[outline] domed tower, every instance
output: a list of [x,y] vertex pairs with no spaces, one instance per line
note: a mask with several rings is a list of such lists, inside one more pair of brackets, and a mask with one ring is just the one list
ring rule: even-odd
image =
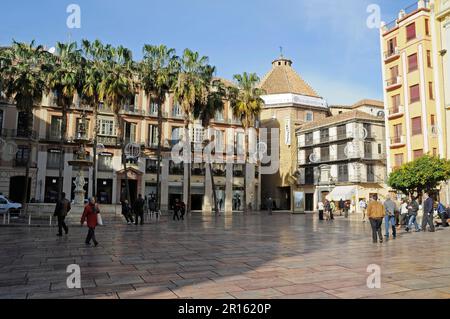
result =
[[[296,130],[300,125],[322,119],[329,115],[328,103],[292,68],[293,61],[281,55],[272,62],[272,68],[261,81],[260,88],[264,90],[264,97],[265,105],[261,113],[261,127],[269,130],[273,128],[279,129],[279,147],[269,143],[268,148],[275,153],[279,152],[279,170],[275,174],[269,175],[261,174],[261,200],[263,204],[266,198],[272,198],[275,202],[277,209],[294,212],[304,212],[304,205],[298,203],[298,198],[305,195],[305,191],[298,184],[298,171]],[[272,156],[277,156],[269,151]]]

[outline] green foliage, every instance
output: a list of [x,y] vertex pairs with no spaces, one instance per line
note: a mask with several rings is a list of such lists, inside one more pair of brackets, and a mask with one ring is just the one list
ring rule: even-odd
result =
[[444,181],[450,179],[450,161],[436,157],[426,156],[404,165],[390,174],[388,181],[389,186],[406,194],[410,194],[416,192],[420,193],[424,191],[432,190],[436,189],[439,184]]

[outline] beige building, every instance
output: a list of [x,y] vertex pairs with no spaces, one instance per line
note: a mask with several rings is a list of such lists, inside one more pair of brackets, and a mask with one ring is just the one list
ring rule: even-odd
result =
[[[266,93],[263,97],[265,104],[261,114],[261,128],[274,128],[279,129],[279,158],[280,164],[279,171],[274,174],[261,176],[261,201],[264,207],[267,198],[272,198],[276,205],[276,209],[294,212],[301,212],[305,210],[296,204],[295,197],[299,195],[299,184],[297,162],[297,143],[295,131],[299,125],[320,120],[326,118],[329,114],[327,102],[316,93],[296,72],[292,67],[292,60],[281,57],[272,62],[272,68],[262,80],[261,87]],[[277,149],[269,145],[269,149]]]
[[369,200],[369,196],[374,193],[384,196],[388,193],[385,185],[386,175],[385,154],[384,119],[383,114],[372,116],[369,107],[366,112],[349,108],[349,110],[324,119],[303,125],[296,131],[298,142],[298,164],[300,175],[301,193],[305,195],[303,204],[306,212],[316,211],[318,202],[327,198],[334,201],[349,200],[354,204],[358,203],[361,199]]

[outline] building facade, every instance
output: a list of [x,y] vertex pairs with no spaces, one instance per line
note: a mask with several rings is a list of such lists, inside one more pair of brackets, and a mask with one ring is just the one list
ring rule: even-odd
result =
[[[300,190],[304,199],[305,211],[311,212],[316,210],[318,202],[327,199],[337,201],[341,199],[352,201],[353,205],[361,199],[369,200],[370,195],[374,193],[385,197],[387,191],[385,186],[386,174],[386,168],[385,139],[384,134],[385,128],[383,116],[374,116],[363,111],[351,109],[322,120],[303,125],[296,131],[298,142],[298,164],[300,175],[300,184],[304,185]],[[358,211],[358,205],[355,206]]]
[[[448,51],[450,44],[450,0],[419,0],[411,6],[400,11],[398,18],[390,23],[381,25],[381,42],[383,73],[387,128],[386,133],[386,141],[389,173],[406,163],[415,160],[425,154],[450,159],[450,132],[448,128],[450,124],[450,87],[449,83],[450,75],[449,55]],[[450,204],[450,188],[448,182],[441,185],[441,200]]]
[[278,142],[278,147],[269,144],[270,154],[279,158],[279,170],[273,174],[265,174],[261,176],[262,191],[261,196],[263,206],[268,198],[272,198],[275,203],[275,209],[294,212],[303,212],[304,208],[295,198],[299,196],[299,177],[297,165],[297,140],[295,134],[296,128],[303,124],[324,119],[330,114],[327,102],[314,91],[296,72],[292,67],[292,61],[281,56],[272,62],[272,68],[261,81],[261,87],[265,92],[263,97],[265,104],[261,113],[261,128],[270,130],[275,129],[279,131],[278,140],[271,143]]
[[[128,178],[131,198],[135,198],[139,194],[148,195],[156,193],[157,169],[161,174],[161,208],[166,211],[177,198],[187,201],[188,173],[185,164],[172,160],[171,148],[180,141],[184,134],[184,115],[180,106],[175,103],[173,97],[169,96],[162,108],[163,120],[161,136],[163,145],[162,166],[157,168],[158,120],[158,106],[141,91],[122,110],[121,115],[124,121],[124,140],[139,157],[127,159],[127,171],[123,171],[121,147],[118,143],[116,120],[111,109],[101,104],[98,111],[98,132],[96,192],[99,201],[104,204],[118,204],[125,195],[125,179]],[[91,160],[93,153],[94,120],[92,108],[81,104],[76,97],[68,113],[67,140],[62,154],[60,149],[61,109],[56,103],[56,97],[51,94],[42,98],[42,103],[34,109],[33,132],[33,143],[30,151],[28,139],[22,137],[21,131],[27,127],[26,120],[13,104],[3,99],[0,105],[0,113],[2,129],[2,143],[14,145],[9,160],[2,151],[0,191],[14,200],[21,201],[20,194],[25,178],[25,167],[29,157],[31,161],[29,200],[44,203],[51,203],[56,201],[58,190],[59,163],[62,155],[64,161],[63,190],[68,196],[74,197],[74,182],[78,169],[68,165],[68,161],[73,160],[77,146],[76,142],[78,126],[83,115],[88,119],[88,138],[92,140],[87,149]],[[217,193],[217,199],[223,211],[243,210],[244,174],[247,173],[247,188],[248,202],[253,207],[259,207],[259,177],[257,165],[249,164],[245,173],[243,162],[237,161],[237,156],[243,148],[244,134],[240,121],[234,118],[229,102],[226,101],[224,110],[217,113],[209,128],[204,128],[199,121],[193,121],[189,130],[195,148],[201,150],[204,141],[214,135],[217,155],[230,149],[232,158],[226,162],[216,161],[212,167]],[[191,184],[191,195],[192,211],[211,211],[214,206],[210,178],[210,172],[206,164],[194,161],[192,165]],[[86,197],[93,195],[93,168],[86,168]]]

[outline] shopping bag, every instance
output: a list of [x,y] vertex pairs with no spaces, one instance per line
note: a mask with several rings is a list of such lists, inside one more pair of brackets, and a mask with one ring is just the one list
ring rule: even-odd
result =
[[98,213],[97,216],[97,223],[99,226],[103,226],[103,222],[102,217],[100,213]]

